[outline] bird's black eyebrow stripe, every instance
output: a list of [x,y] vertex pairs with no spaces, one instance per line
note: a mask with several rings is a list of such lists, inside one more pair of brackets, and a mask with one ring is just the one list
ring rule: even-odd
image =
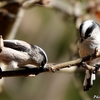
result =
[[93,22],[92,21],[93,24],[86,30],[85,35],[85,40],[88,36],[89,38],[89,36],[93,30],[96,26],[97,25]]
[[81,36],[83,25],[84,24],[83,22],[80,26],[79,30],[80,34],[80,36]]

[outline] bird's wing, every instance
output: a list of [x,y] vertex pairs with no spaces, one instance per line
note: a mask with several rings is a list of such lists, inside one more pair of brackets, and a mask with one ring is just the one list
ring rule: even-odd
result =
[[6,47],[19,51],[28,52],[26,51],[30,50],[31,47],[30,44],[27,43],[27,42],[19,40],[3,40],[4,44],[4,47]]

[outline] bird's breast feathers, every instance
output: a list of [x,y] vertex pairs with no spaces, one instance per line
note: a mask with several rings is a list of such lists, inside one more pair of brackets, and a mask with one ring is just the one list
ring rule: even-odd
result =
[[79,43],[79,53],[80,57],[83,57],[91,54],[94,53],[94,52],[97,47],[100,52],[100,43],[95,40],[91,39],[87,39],[85,40],[81,43]]

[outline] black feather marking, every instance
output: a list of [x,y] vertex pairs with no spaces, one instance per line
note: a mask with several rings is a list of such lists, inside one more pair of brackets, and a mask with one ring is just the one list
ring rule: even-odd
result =
[[91,70],[89,71],[90,77],[86,80],[87,82],[86,86],[84,86],[84,91],[87,91],[92,87],[91,82],[91,77],[92,71]]
[[31,57],[36,56],[36,51],[37,53],[36,48],[36,46],[31,44],[30,43],[31,47],[31,48],[29,52],[28,53]]
[[86,39],[91,36],[92,31],[93,31],[96,26],[97,25],[93,22],[91,23],[93,23],[86,31],[85,35],[85,39]]
[[10,42],[11,43],[7,42],[4,41],[4,46],[18,51],[28,52],[30,50],[28,48],[24,46],[17,43],[17,44],[12,43]]
[[31,48],[36,49],[36,46],[32,44],[30,44],[31,46]]
[[43,61],[41,62],[41,66],[44,67],[44,65],[45,65],[47,61],[44,53],[40,50],[40,55],[41,53],[43,57]]
[[80,26],[79,30],[80,34],[80,36],[81,38],[82,30],[84,24],[83,22]]
[[91,78],[90,78],[88,79],[87,80],[87,85],[83,87],[85,88],[82,90],[87,91],[92,87],[91,82]]

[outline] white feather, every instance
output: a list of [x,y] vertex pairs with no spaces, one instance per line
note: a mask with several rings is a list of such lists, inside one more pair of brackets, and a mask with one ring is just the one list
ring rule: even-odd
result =
[[83,26],[82,31],[84,34],[86,32],[87,28],[93,24],[92,22],[94,22],[92,20],[88,20],[83,23],[86,25]]

